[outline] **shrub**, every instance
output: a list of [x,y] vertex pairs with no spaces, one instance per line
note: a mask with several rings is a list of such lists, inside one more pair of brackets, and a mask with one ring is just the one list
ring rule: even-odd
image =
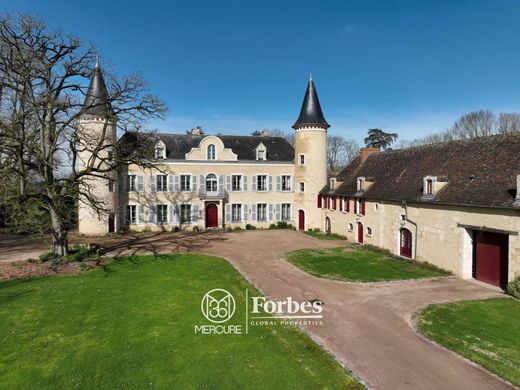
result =
[[274,223],[273,223],[269,225],[269,229],[277,229],[277,225]]
[[97,254],[95,248],[92,248],[87,245],[75,245],[69,249],[69,254],[63,257],[64,262],[65,261],[81,261],[87,258],[97,256]]
[[201,229],[197,226],[194,226],[192,229],[193,232],[198,233],[200,230]]
[[228,226],[226,229],[227,232],[231,232],[233,230],[231,226]]
[[239,226],[236,226],[236,228],[235,226],[233,230],[238,231],[242,230],[243,229]]
[[172,232],[178,232],[180,231],[180,227],[179,226],[175,226],[172,228]]
[[39,261],[41,262],[45,262],[50,261],[58,257],[60,257],[51,252],[46,252],[39,255]]
[[254,225],[248,224],[246,224],[245,229],[248,230],[255,230],[257,229]]
[[87,271],[92,269],[93,267],[89,264],[85,262],[81,262],[80,265],[80,270],[83,271]]
[[510,282],[507,285],[506,289],[509,294],[516,299],[520,299],[520,275],[516,275],[514,279]]

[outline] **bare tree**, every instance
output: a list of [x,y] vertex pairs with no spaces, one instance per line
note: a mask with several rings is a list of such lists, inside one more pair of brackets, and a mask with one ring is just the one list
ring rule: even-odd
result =
[[294,145],[295,138],[294,131],[285,132],[282,130],[278,128],[277,128],[270,131],[271,136],[276,137],[280,137],[285,138],[293,147]]
[[500,113],[498,117],[497,124],[496,123],[497,129],[497,133],[502,134],[509,134],[516,133],[520,132],[520,114],[516,113]]
[[342,167],[346,165],[357,155],[359,151],[359,147],[355,140],[346,139],[341,136],[337,136],[327,135],[327,157],[328,169],[331,171],[335,171]]
[[491,135],[495,133],[495,115],[489,110],[481,110],[479,111],[471,112],[460,117],[453,126],[452,131],[457,139],[474,138],[474,137],[487,136]]
[[[16,183],[5,202],[23,209],[31,202],[37,201],[50,215],[54,254],[61,255],[68,254],[68,235],[71,207],[79,200],[90,203],[98,212],[104,211],[104,203],[88,192],[88,182],[94,178],[108,180],[114,171],[120,171],[130,163],[153,167],[153,162],[147,153],[128,149],[124,144],[108,144],[102,136],[89,140],[88,147],[79,136],[79,120],[88,80],[94,69],[95,53],[93,46],[85,46],[80,39],[49,28],[43,22],[26,15],[12,16],[3,14],[0,18],[0,72],[3,76],[2,83],[3,102],[0,123],[0,144],[2,159],[0,178],[3,183],[9,180]],[[107,117],[102,131],[103,135],[114,122],[122,133],[133,132],[145,135],[140,129],[145,120],[162,116],[167,110],[162,101],[148,93],[146,82],[138,75],[119,77],[108,75],[108,99],[113,117]],[[94,155],[82,169],[78,168],[79,155],[87,148]],[[37,190],[28,184],[35,182],[39,184]],[[115,154],[106,154],[109,149],[115,149]]]

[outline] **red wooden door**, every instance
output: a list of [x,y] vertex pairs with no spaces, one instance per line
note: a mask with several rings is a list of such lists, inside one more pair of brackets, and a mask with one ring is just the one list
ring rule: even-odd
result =
[[298,215],[299,224],[298,225],[299,230],[304,231],[305,229],[305,213],[303,210],[299,210]]
[[206,208],[206,226],[207,228],[211,228],[218,227],[218,206],[214,204],[209,204]]
[[358,243],[362,244],[363,242],[363,229],[364,231],[363,224],[359,222],[358,222]]
[[108,232],[111,233],[115,233],[115,218],[114,214],[110,214],[108,218]]
[[406,257],[411,258],[412,256],[412,236],[411,232],[407,229],[402,228],[400,232],[400,255]]
[[503,288],[507,285],[508,261],[508,236],[503,234],[479,231],[475,233],[475,268],[474,277],[478,280]]

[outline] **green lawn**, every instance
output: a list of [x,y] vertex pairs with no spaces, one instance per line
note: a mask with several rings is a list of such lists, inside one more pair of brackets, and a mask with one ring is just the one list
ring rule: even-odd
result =
[[393,259],[380,251],[361,246],[339,247],[341,248],[300,250],[287,254],[287,260],[309,273],[320,277],[350,281],[371,282],[412,279],[442,276],[446,274],[412,262]]
[[431,305],[418,314],[416,321],[417,327],[425,336],[475,362],[514,384],[520,387],[520,302],[513,299],[498,298],[492,299],[460,302],[438,305]]
[[325,240],[343,240],[347,239],[343,236],[336,234],[331,233],[327,234],[323,233],[324,232],[310,231],[304,231],[305,234],[318,239]]
[[9,281],[0,283],[0,380],[2,388],[52,389],[61,388],[107,389],[182,388],[251,388],[362,388],[330,355],[297,328],[281,326],[254,327],[248,335],[202,335],[194,333],[194,325],[210,323],[203,318],[200,308],[201,297],[212,288],[225,288],[234,295],[238,308],[233,318],[242,324],[244,316],[245,288],[253,289],[225,260],[209,256],[189,254],[127,259],[112,263],[106,271],[98,270],[74,276]]

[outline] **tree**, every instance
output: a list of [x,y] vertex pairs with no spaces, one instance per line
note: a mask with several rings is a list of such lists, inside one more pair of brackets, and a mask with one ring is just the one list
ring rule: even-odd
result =
[[489,110],[481,110],[472,112],[471,112],[462,116],[456,121],[451,130],[457,139],[464,139],[491,135],[495,133],[495,115]]
[[520,132],[520,114],[516,113],[500,113],[498,117],[497,123],[496,125],[497,129],[497,133],[502,134],[509,134],[516,133]]
[[295,138],[294,131],[285,132],[278,128],[274,129],[270,131],[271,136],[276,137],[280,137],[284,138],[288,141],[291,146],[295,146],[294,145]]
[[398,137],[398,133],[387,133],[380,129],[374,128],[368,130],[368,135],[364,140],[367,147],[379,148],[386,149],[390,146],[396,141]]
[[346,165],[359,153],[359,147],[355,141],[350,139],[346,139],[341,136],[337,136],[327,135],[327,157],[328,169],[333,172]]
[[[99,212],[104,211],[103,203],[87,192],[81,192],[88,182],[94,178],[107,180],[114,171],[122,171],[125,165],[134,164],[153,167],[154,163],[148,153],[136,151],[128,152],[123,144],[108,145],[102,140],[91,140],[90,145],[93,155],[91,162],[83,170],[78,168],[79,155],[85,146],[78,137],[79,119],[89,77],[93,71],[96,58],[94,47],[83,44],[77,37],[66,35],[60,31],[51,29],[41,21],[26,15],[11,16],[4,15],[0,17],[0,72],[2,76],[0,126],[0,179],[2,183],[10,182],[15,184],[4,201],[14,208],[27,210],[30,204],[35,203],[44,208],[50,217],[54,253],[58,255],[68,254],[68,236],[71,208],[80,200],[88,203]],[[104,128],[108,128],[109,122],[116,118],[119,132],[133,132],[145,138],[148,134],[142,131],[142,126],[148,119],[162,117],[166,110],[164,103],[148,92],[146,82],[138,75],[120,77],[105,74],[108,78],[108,99],[112,108],[113,118],[107,118]],[[115,154],[107,156],[107,148],[114,148]],[[38,183],[37,189],[30,183]]]

